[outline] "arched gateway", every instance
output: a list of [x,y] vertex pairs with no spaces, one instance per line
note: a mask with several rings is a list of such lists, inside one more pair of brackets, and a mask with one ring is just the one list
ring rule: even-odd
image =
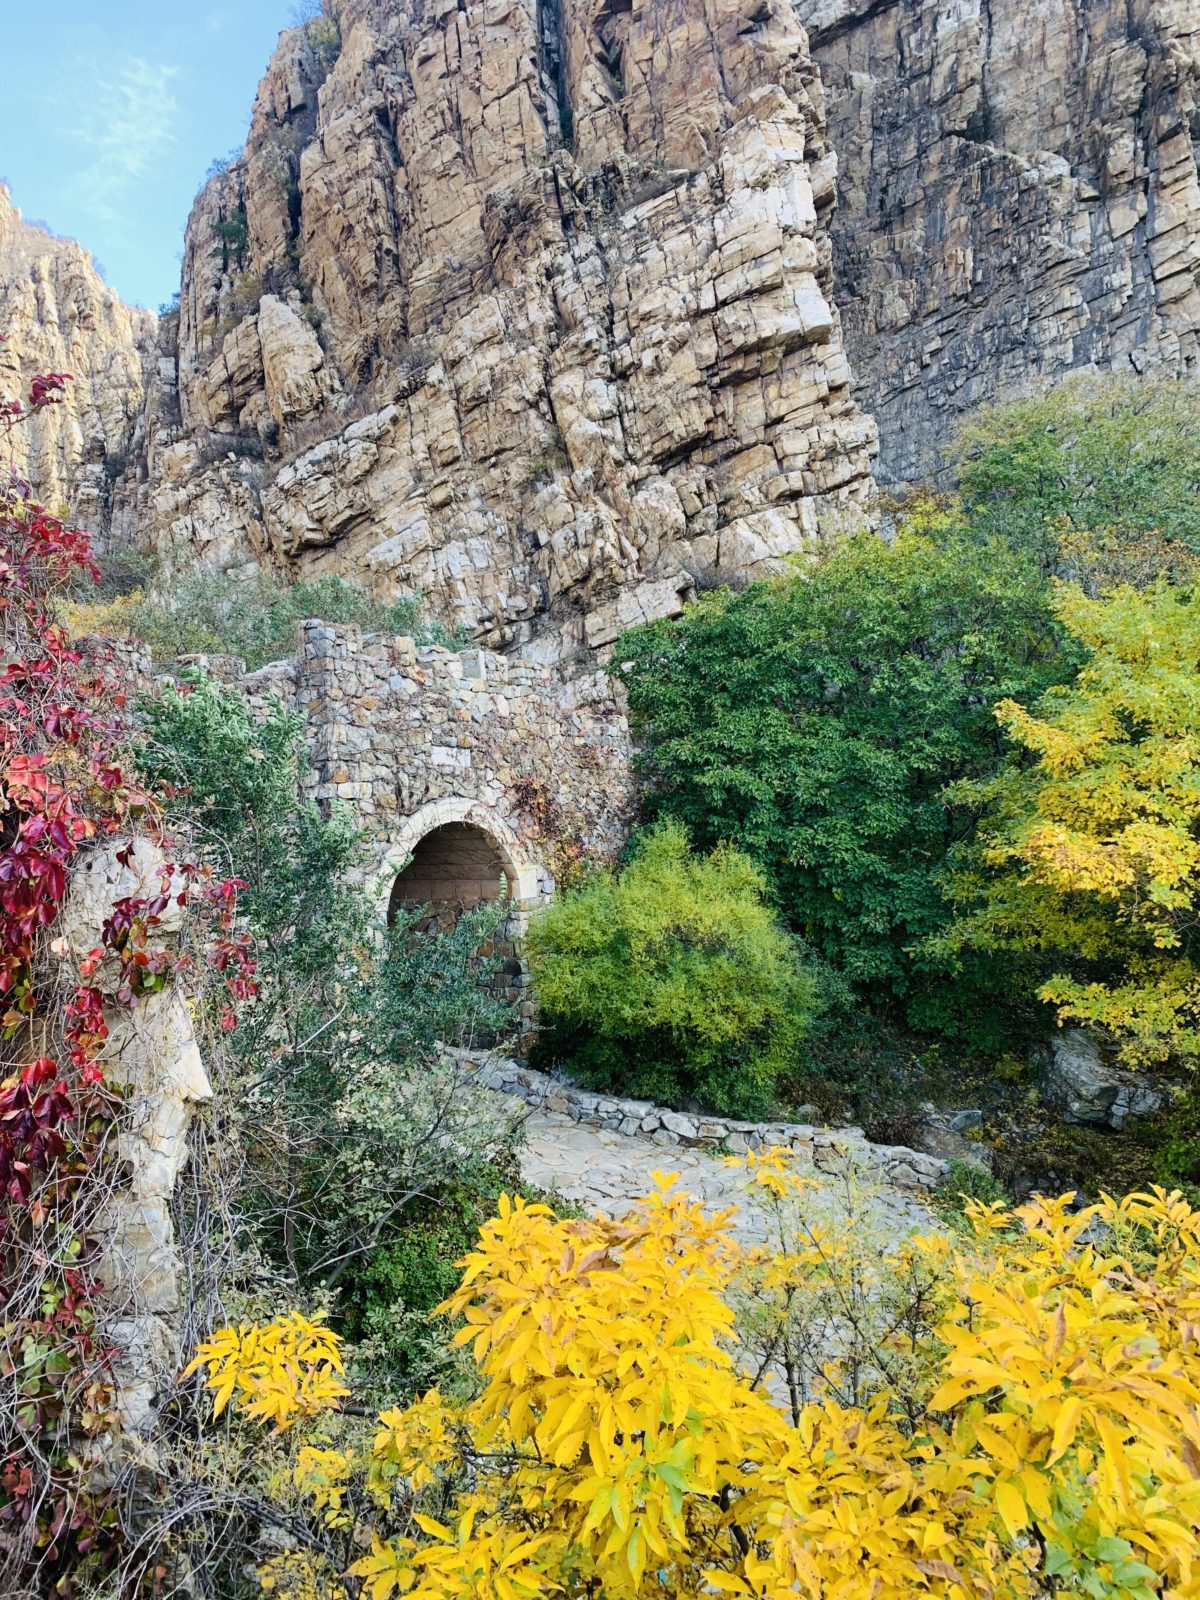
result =
[[531,1036],[534,1014],[519,947],[529,909],[551,898],[552,881],[537,865],[512,829],[486,803],[460,799],[446,799],[428,804],[406,820],[382,860],[376,895],[380,920],[392,926],[404,913],[428,907],[428,916],[418,927],[452,926],[463,912],[488,901],[504,900],[512,906],[488,945],[497,967],[489,987],[515,1008],[519,1038],[516,1048],[522,1054]]
[[514,912],[521,913],[549,898],[549,883],[512,829],[485,803],[461,799],[447,799],[428,804],[406,820],[382,859],[376,896],[380,911],[390,926],[403,908],[430,905],[434,916],[450,918],[483,902],[503,899],[512,902]]

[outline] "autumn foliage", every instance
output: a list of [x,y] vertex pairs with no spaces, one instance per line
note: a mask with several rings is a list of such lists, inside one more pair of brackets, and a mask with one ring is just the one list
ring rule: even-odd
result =
[[982,819],[977,839],[963,855],[954,889],[964,913],[948,943],[1038,952],[1047,969],[1038,994],[1057,1009],[1058,1018],[1099,1029],[1114,1040],[1128,1065],[1194,1062],[1200,1054],[1200,982],[1195,933],[1200,905],[1200,792],[1195,781],[1200,749],[1200,607],[1195,590],[1163,584],[1141,592],[1126,585],[1097,600],[1070,586],[1060,586],[1055,600],[1060,618],[1087,654],[1074,683],[1051,691],[1031,708],[1007,699],[996,708],[997,720],[1022,754],[988,782],[960,785],[958,796],[979,807]]
[[[411,1406],[385,1412],[368,1443],[321,1433],[305,1401],[317,1370],[335,1376],[325,1333],[313,1363],[281,1361],[249,1382],[260,1414],[313,1436],[294,1453],[293,1479],[312,1515],[310,1542],[262,1565],[263,1589],[316,1595],[419,1596],[424,1600],[529,1600],[538,1595],[668,1596],[709,1593],[770,1597],[1032,1596],[1068,1591],[1141,1600],[1200,1592],[1200,1345],[1200,1214],[1160,1191],[1073,1210],[1068,1200],[1038,1200],[1015,1211],[972,1205],[967,1236],[915,1238],[896,1246],[883,1271],[922,1286],[907,1315],[882,1328],[858,1404],[844,1405],[835,1336],[826,1377],[792,1403],[768,1391],[769,1361],[750,1362],[740,1327],[750,1279],[778,1319],[758,1322],[768,1353],[795,1302],[818,1281],[846,1288],[858,1267],[855,1252],[817,1221],[797,1229],[787,1250],[739,1251],[723,1217],[710,1217],[663,1182],[626,1220],[560,1220],[543,1206],[504,1201],[469,1256],[444,1313],[464,1320],[457,1338],[472,1354],[477,1386],[465,1401],[433,1392]],[[201,1347],[197,1360],[220,1399],[248,1390],[247,1329]],[[750,1160],[750,1182],[785,1210],[810,1186],[780,1152]]]
[[[117,1546],[117,1516],[102,1460],[118,1429],[111,1373],[115,1351],[103,1328],[98,1260],[102,1210],[118,1179],[111,1136],[121,1116],[121,1095],[106,1081],[103,1060],[109,1006],[130,1005],[165,986],[177,964],[161,946],[155,932],[169,901],[202,901],[215,910],[208,955],[230,984],[230,1000],[252,989],[253,958],[231,927],[236,887],[190,867],[165,864],[156,892],[117,900],[90,951],[71,951],[58,929],[73,870],[85,851],[108,839],[126,860],[136,831],[156,831],[155,807],[129,773],[126,698],[110,651],[73,642],[56,619],[59,602],[72,583],[97,575],[87,536],[37,504],[28,485],[10,474],[0,482],[0,1073],[0,1374],[8,1392],[0,1423],[0,1587],[5,1593],[66,1591],[109,1565]],[[34,378],[27,402],[0,403],[0,445],[23,420],[61,399],[67,374]]]

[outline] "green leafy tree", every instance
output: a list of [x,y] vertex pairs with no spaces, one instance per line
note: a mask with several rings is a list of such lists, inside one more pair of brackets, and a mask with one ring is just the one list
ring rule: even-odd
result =
[[938,870],[971,818],[943,801],[948,783],[994,770],[1003,744],[991,709],[1001,698],[1034,694],[1069,671],[1044,579],[1035,561],[963,535],[942,515],[930,534],[901,533],[890,546],[871,534],[850,541],[811,569],[734,594],[710,594],[675,621],[663,620],[624,635],[616,655],[637,732],[646,744],[643,766],[648,814],[680,820],[701,848],[728,841],[756,861],[790,927],[876,1006],[900,1006],[914,1024],[966,1031],[994,1044],[1002,1021],[991,997],[1003,998],[1008,982],[990,961],[959,960],[957,969],[926,954],[926,942],[950,917],[938,885]]
[[216,242],[213,249],[213,254],[220,257],[223,271],[228,271],[232,263],[240,271],[244,269],[246,257],[249,247],[249,232],[247,215],[243,206],[212,224],[212,230]]
[[746,856],[725,845],[705,856],[691,853],[684,828],[671,821],[638,837],[632,858],[620,874],[599,870],[538,917],[529,931],[529,957],[547,1029],[543,1048],[569,1062],[574,1072],[590,1086],[677,1104],[696,1102],[715,1111],[748,1116],[768,1111],[777,1075],[791,1062],[812,1004],[813,985],[797,960],[794,946],[763,897],[765,879]]

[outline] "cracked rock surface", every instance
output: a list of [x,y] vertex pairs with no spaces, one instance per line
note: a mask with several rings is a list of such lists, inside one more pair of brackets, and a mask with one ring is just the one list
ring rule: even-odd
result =
[[1192,0],[920,0],[795,0],[825,86],[829,139],[838,156],[838,206],[832,222],[835,291],[862,400],[880,424],[882,481],[913,479],[929,471],[961,415],[977,406],[1084,368],[1192,373],[1200,362],[1200,11]]
[[804,31],[788,4],[717,0],[703,9],[674,0],[636,7],[596,0],[333,0],[341,51],[319,53],[303,27],[286,31],[260,88],[245,153],[201,191],[187,228],[180,311],[163,322],[157,371],[116,515],[125,536],[146,547],[185,549],[225,567],[254,561],[303,575],[345,573],[384,597],[419,589],[428,608],[492,648],[547,660],[603,654],[624,625],[671,612],[713,577],[754,576],[844,530],[873,523],[875,425],[855,399],[833,295],[829,230],[836,167]]

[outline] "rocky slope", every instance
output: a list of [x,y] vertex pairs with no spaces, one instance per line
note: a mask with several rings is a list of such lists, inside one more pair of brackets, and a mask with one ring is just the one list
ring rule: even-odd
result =
[[926,472],[963,410],[1080,368],[1194,371],[1200,361],[1200,9],[1190,0],[922,0],[796,0],[825,86],[830,140],[839,157],[839,203],[833,225],[836,294],[862,398],[881,426],[881,477],[901,480]]
[[121,525],[142,541],[182,544],[221,564],[255,558],[307,573],[348,572],[385,594],[419,588],[428,605],[490,645],[549,658],[605,646],[624,623],[669,611],[714,575],[754,574],[823,536],[871,521],[874,424],[855,402],[831,287],[830,217],[836,168],[804,32],[785,1],[710,0],[709,4],[507,0],[333,0],[328,21],[285,32],[260,90],[245,154],[202,192],[188,227],[180,314],[164,327],[163,359],[139,439],[140,472],[122,494]]
[[141,413],[145,391],[145,368],[155,341],[155,319],[149,313],[128,308],[102,281],[87,250],[24,222],[7,189],[0,184],[0,334],[0,394],[25,396],[31,376],[50,371],[69,371],[74,378],[64,403],[41,413],[28,428],[16,431],[14,467],[33,481],[40,496],[51,504],[70,503],[80,519],[104,533],[112,483],[123,472],[133,430]]

